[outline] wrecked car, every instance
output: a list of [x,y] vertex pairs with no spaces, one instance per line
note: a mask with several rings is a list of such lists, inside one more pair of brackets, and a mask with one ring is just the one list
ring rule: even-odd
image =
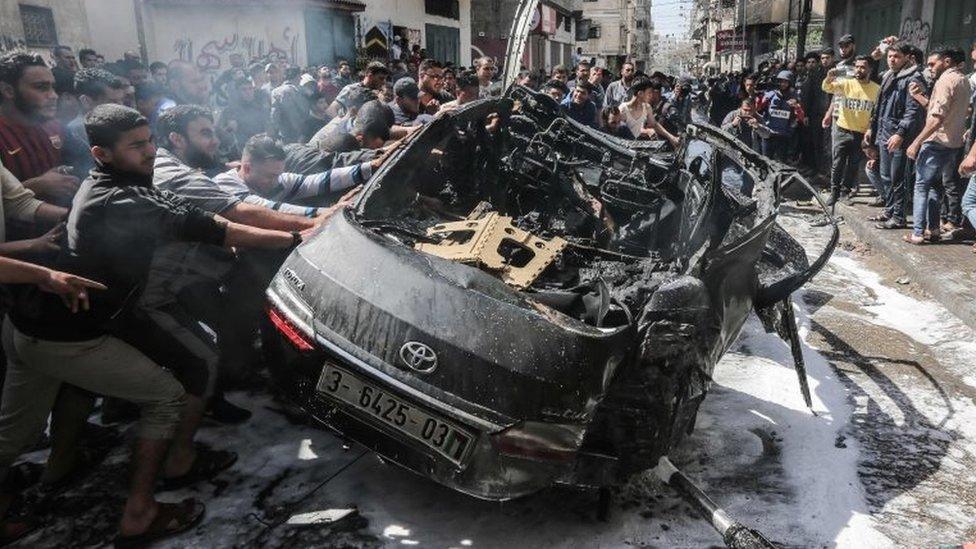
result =
[[[653,466],[692,429],[714,369],[753,309],[786,338],[797,336],[788,297],[822,267],[837,241],[836,226],[828,244],[812,258],[777,221],[783,187],[801,180],[794,170],[761,157],[716,128],[691,124],[677,151],[663,150],[660,143],[622,141],[573,122],[547,96],[513,85],[503,98],[478,101],[436,119],[417,132],[373,175],[356,202],[290,255],[268,288],[268,315],[282,342],[283,356],[274,362],[273,378],[285,395],[315,420],[379,453],[383,458],[466,494],[495,501],[524,496],[556,483],[585,487],[611,486]],[[751,197],[722,182],[729,170],[750,181]]]

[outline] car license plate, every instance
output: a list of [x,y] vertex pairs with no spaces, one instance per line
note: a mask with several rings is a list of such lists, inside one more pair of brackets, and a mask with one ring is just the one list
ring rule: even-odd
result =
[[460,465],[471,448],[474,436],[451,423],[435,417],[389,393],[379,389],[347,371],[332,364],[325,363],[316,387],[317,391],[347,404],[375,418],[396,430],[405,434],[429,447],[454,463]]

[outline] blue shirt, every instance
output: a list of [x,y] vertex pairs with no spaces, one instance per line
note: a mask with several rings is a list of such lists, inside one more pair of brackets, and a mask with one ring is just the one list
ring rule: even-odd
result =
[[596,128],[596,122],[597,110],[595,104],[589,100],[584,104],[580,106],[573,103],[571,94],[569,95],[561,102],[561,108],[562,112],[572,119],[584,125],[594,128]]

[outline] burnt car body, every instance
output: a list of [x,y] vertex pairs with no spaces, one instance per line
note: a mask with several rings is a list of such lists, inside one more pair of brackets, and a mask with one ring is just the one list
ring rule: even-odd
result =
[[[836,244],[837,230],[813,262],[800,244],[776,223],[783,186],[799,178],[793,170],[757,155],[714,127],[690,125],[679,151],[664,151],[658,143],[621,141],[568,120],[549,97],[515,86],[502,99],[482,100],[438,118],[414,134],[370,179],[354,207],[339,214],[289,256],[268,289],[269,317],[280,335],[282,356],[272,362],[274,380],[283,393],[317,421],[417,473],[472,496],[499,501],[528,494],[555,483],[589,487],[609,486],[652,466],[691,430],[715,366],[755,307],[774,326],[773,317],[789,315],[789,295],[819,270]],[[751,197],[721,183],[729,170],[752,181]]]

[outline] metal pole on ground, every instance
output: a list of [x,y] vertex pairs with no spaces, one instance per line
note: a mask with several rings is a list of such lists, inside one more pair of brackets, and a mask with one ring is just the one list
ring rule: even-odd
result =
[[775,545],[759,532],[749,528],[734,520],[683,473],[675,467],[665,455],[660,458],[653,472],[661,481],[670,486],[695,507],[698,511],[722,537],[726,546],[732,549],[776,549]]

